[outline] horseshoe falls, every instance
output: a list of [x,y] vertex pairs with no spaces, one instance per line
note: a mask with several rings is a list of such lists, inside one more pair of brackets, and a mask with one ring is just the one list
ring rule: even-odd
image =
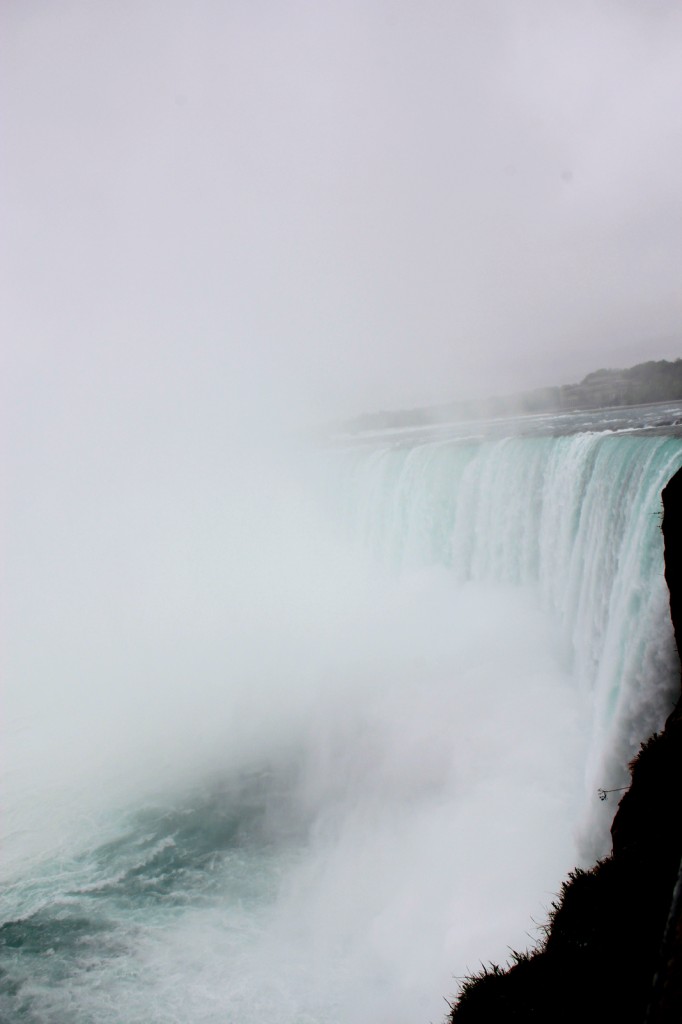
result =
[[670,711],[679,673],[669,621],[660,530],[660,491],[682,461],[682,442],[673,429],[563,431],[551,426],[531,436],[378,436],[338,444],[283,465],[251,468],[193,504],[179,490],[153,507],[114,505],[105,527],[84,517],[76,540],[57,547],[58,530],[29,534],[52,555],[30,571],[12,562],[18,597],[9,619],[3,721],[3,818],[0,1019],[35,1024],[219,1024],[415,1024],[442,1019],[465,972],[531,945],[566,872],[605,854],[617,792],[603,803],[597,793],[626,785],[628,760]]

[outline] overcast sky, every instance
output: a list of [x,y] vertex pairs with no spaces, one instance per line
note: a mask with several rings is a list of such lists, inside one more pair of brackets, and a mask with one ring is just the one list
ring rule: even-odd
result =
[[673,0],[411,0],[3,0],[0,15],[2,135],[2,318],[10,358],[7,370],[14,401],[35,408],[54,390],[81,424],[109,415],[162,416],[171,409],[293,407],[320,418],[577,380],[592,369],[682,355],[682,5]]

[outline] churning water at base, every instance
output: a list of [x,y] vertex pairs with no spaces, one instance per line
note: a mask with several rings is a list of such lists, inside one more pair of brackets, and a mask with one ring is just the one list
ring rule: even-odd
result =
[[35,685],[6,700],[4,889],[0,933],[0,1020],[47,1024],[190,1022],[194,1024],[420,1022],[442,1019],[461,973],[528,944],[563,876],[576,861],[603,854],[612,804],[600,804],[596,790],[624,784],[627,760],[669,711],[676,670],[662,569],[659,491],[682,461],[682,443],[674,437],[592,434],[479,441],[453,440],[399,447],[382,444],[327,453],[315,510],[294,491],[250,518],[194,610],[162,634],[166,658],[143,649],[107,667],[107,684],[92,695],[52,667],[60,687]]

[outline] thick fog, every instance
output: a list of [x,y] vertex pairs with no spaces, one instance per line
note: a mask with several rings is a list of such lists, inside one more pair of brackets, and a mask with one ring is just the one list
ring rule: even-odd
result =
[[139,407],[143,394],[161,417],[180,398],[188,414],[224,399],[258,417],[282,402],[319,418],[577,380],[591,369],[679,355],[680,182],[682,170],[679,112],[682,15],[677,4],[660,0],[457,2],[194,3],[7,2],[2,5],[3,227],[3,335],[18,352],[20,380],[11,387],[43,398],[56,388],[83,419],[115,398]]
[[[245,927],[244,1021],[259,1017],[253,992],[294,979],[290,1006],[272,994],[273,1020],[325,1019],[309,999],[336,1000],[341,1021],[436,1019],[468,958],[507,955],[573,862],[572,815],[580,801],[583,704],[535,594],[503,587],[458,586],[443,568],[384,575],[346,538],[332,453],[306,447],[316,424],[357,413],[574,381],[596,368],[680,355],[681,8],[671,2],[424,0],[297,2],[3,0],[0,25],[3,500],[3,873],[61,856],[69,885],[79,852],[116,833],[127,807],[265,765],[292,772],[288,810],[311,827],[307,854],[279,868],[281,885],[262,935]],[[233,1008],[223,974],[229,945],[219,907],[207,906],[170,929],[125,932],[131,972],[83,983],[81,1011],[105,1020],[100,995],[144,1024],[182,996],[181,1019],[214,1022]],[[139,940],[149,969],[148,990],[134,986]]]

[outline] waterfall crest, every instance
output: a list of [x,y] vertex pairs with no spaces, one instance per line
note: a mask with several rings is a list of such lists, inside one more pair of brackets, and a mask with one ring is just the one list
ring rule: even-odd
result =
[[[534,587],[541,606],[551,614],[564,661],[590,708],[590,735],[585,774],[588,807],[597,788],[615,788],[626,781],[626,766],[641,741],[661,725],[669,711],[678,678],[663,570],[663,550],[660,530],[661,490],[680,464],[682,447],[678,438],[585,433],[561,437],[509,437],[490,442],[444,441],[412,447],[389,446],[368,452],[350,449],[342,454],[346,517],[352,534],[371,550],[390,573],[421,565],[443,565],[459,581],[481,581]],[[596,854],[607,840],[604,817],[588,812],[582,831],[586,858]]]

